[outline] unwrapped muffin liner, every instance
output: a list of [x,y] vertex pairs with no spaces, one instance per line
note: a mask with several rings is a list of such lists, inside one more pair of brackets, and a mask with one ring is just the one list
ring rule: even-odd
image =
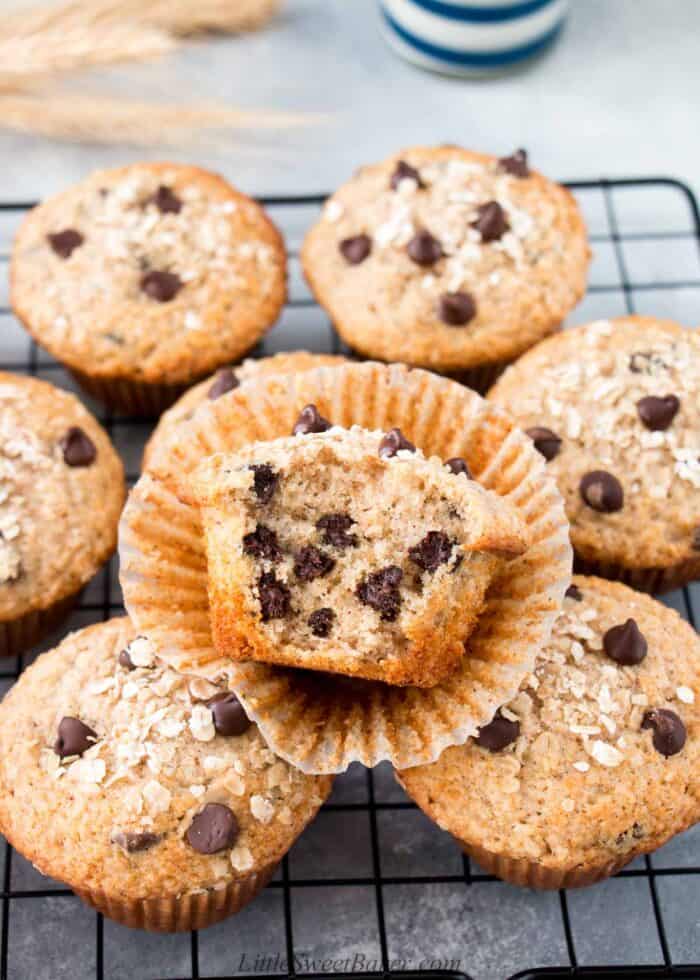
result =
[[[181,396],[190,385],[186,384],[146,383],[123,378],[100,378],[69,368],[70,373],[86,394],[110,409],[131,416],[151,418],[157,418]],[[195,383],[200,378],[193,378],[191,384]]]
[[579,574],[592,575],[611,580],[621,582],[639,591],[651,594],[660,594],[679,588],[700,577],[700,553],[696,559],[690,559],[667,568],[629,568],[613,562],[603,562],[575,557],[574,563],[575,571]]
[[271,863],[244,878],[230,882],[226,886],[187,892],[177,895],[131,901],[123,900],[99,890],[76,889],[76,894],[91,907],[122,925],[154,932],[175,932],[202,929],[215,924],[238,912],[252,900],[268,884],[276,869],[278,863]]
[[[455,382],[421,370],[369,362],[267,379],[248,390],[237,389],[198,410],[175,447],[149,458],[149,470],[138,482],[125,509],[120,530],[121,579],[127,608],[138,629],[152,637],[174,669],[212,678],[225,677],[275,753],[307,773],[337,773],[357,760],[370,767],[387,758],[399,769],[432,762],[449,746],[463,743],[515,694],[548,636],[570,580],[572,556],[562,498],[533,445],[501,410]],[[385,430],[397,425],[428,456],[465,457],[479,482],[511,501],[528,526],[532,543],[526,554],[508,564],[489,592],[486,606],[459,668],[446,681],[430,689],[405,688],[252,662],[234,663],[219,656],[213,646],[209,626],[206,559],[198,511],[186,502],[188,475],[205,456],[289,434],[301,408],[312,402],[333,424]]]
[[0,623],[0,657],[18,656],[38,643],[48,634],[56,628],[68,617],[75,606],[82,592],[82,588],[69,596],[59,600],[42,610],[33,610],[15,619]]

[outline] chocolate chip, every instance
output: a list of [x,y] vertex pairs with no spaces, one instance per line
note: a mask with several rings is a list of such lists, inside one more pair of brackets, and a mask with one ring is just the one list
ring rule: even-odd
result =
[[610,628],[603,636],[603,643],[606,654],[617,663],[624,666],[635,666],[642,662],[646,656],[648,647],[646,639],[639,629],[634,619],[628,618],[624,624]]
[[438,314],[441,321],[449,326],[463,326],[472,320],[476,314],[476,302],[468,292],[457,291],[459,292],[446,292],[441,295],[438,302]]
[[400,611],[401,600],[399,586],[403,576],[402,570],[397,566],[391,565],[370,575],[357,586],[356,593],[359,601],[379,612],[381,620],[391,622],[396,620]]
[[134,833],[130,832],[118,832],[113,835],[111,840],[129,854],[145,851],[156,845],[162,839],[162,835],[157,834],[150,832]]
[[78,719],[74,717],[67,716],[62,719],[58,727],[58,736],[53,749],[61,758],[73,756],[81,756],[96,741],[98,736],[95,731]]
[[279,562],[282,558],[282,553],[278,541],[276,532],[263,524],[257,524],[255,531],[245,534],[242,540],[244,553],[255,558],[272,562]]
[[562,442],[561,438],[554,432],[550,429],[545,427],[535,426],[525,430],[527,435],[531,438],[537,451],[549,462],[556,457],[559,452]]
[[215,400],[226,393],[239,387],[240,383],[234,371],[230,368],[224,368],[219,371],[208,391],[207,396],[210,400]]
[[239,827],[237,819],[231,809],[225,805],[216,803],[207,803],[201,812],[195,816],[186,833],[187,841],[194,850],[202,854],[213,854],[233,846],[239,834]]
[[382,458],[390,458],[396,456],[399,451],[415,452],[416,448],[403,434],[399,428],[393,428],[385,434],[380,442],[378,449],[378,455]]
[[123,649],[119,654],[118,659],[118,664],[125,669],[131,671],[137,668],[132,661],[129,653],[127,649]]
[[215,696],[207,702],[212,712],[214,727],[218,734],[224,736],[238,736],[245,733],[251,727],[252,723],[248,717],[242,704],[233,692],[227,692]]
[[313,612],[308,619],[308,624],[314,636],[323,638],[328,637],[331,631],[335,616],[334,610],[324,607]]
[[512,176],[523,178],[529,177],[530,173],[527,156],[527,152],[521,148],[516,151],[510,156],[498,159],[499,165],[501,169]]
[[696,551],[700,551],[700,526],[694,530],[691,541],[691,548]]
[[680,401],[676,395],[671,394],[663,397],[649,396],[641,398],[637,403],[637,410],[640,420],[647,429],[654,431],[664,431],[669,428],[680,407]]
[[284,583],[278,579],[273,572],[264,572],[258,580],[258,592],[261,609],[262,621],[266,622],[272,619],[283,618],[287,616],[290,610],[291,595],[290,591]]
[[71,467],[85,467],[91,465],[97,457],[97,451],[93,442],[80,427],[71,427],[59,441],[59,446],[62,451],[64,462]]
[[153,300],[163,303],[171,301],[177,294],[183,286],[182,282],[176,274],[160,270],[152,270],[142,277],[140,285],[143,292]]
[[397,190],[401,181],[405,179],[410,179],[415,181],[419,188],[424,188],[425,186],[420,176],[419,171],[403,160],[399,160],[391,177],[390,184],[391,189]]
[[182,206],[182,202],[172,189],[165,185],[160,185],[157,191],[150,200],[158,209],[162,213],[180,213]]
[[328,430],[332,427],[331,423],[319,414],[317,407],[313,404],[309,404],[302,409],[294,426],[292,432],[293,436],[324,432]]
[[316,528],[323,533],[322,540],[324,544],[343,549],[357,546],[358,538],[356,534],[348,534],[348,530],[356,523],[347,513],[330,513],[322,516],[316,523]]
[[425,267],[430,266],[437,262],[443,255],[442,248],[439,241],[427,231],[424,230],[417,233],[409,242],[407,248],[407,252],[412,261],[421,266]]
[[265,504],[269,503],[274,493],[279,481],[279,474],[275,472],[269,464],[253,464],[249,467],[254,473],[254,477],[253,490],[255,495],[260,503]]
[[47,235],[50,246],[56,255],[64,259],[70,258],[74,250],[81,246],[84,242],[84,238],[82,234],[76,230],[72,229],[66,229],[56,233],[51,233]]
[[491,722],[479,729],[479,733],[474,740],[477,745],[493,752],[498,752],[514,742],[520,736],[520,722],[504,718],[499,709]]
[[458,475],[464,474],[469,479],[473,479],[467,463],[462,457],[454,457],[446,461],[445,465],[453,474]]
[[685,745],[687,734],[684,723],[676,713],[668,709],[659,708],[647,711],[644,715],[641,727],[645,729],[653,729],[652,741],[655,749],[666,758],[679,753]]
[[471,227],[480,232],[482,242],[488,242],[499,240],[510,227],[504,211],[500,204],[496,201],[490,201],[477,207],[477,219],[471,223]]
[[582,477],[579,488],[581,497],[588,506],[597,511],[604,513],[612,513],[622,509],[624,501],[624,492],[619,480],[611,474],[605,471],[591,471]]
[[445,533],[438,531],[429,531],[423,539],[416,545],[410,548],[408,553],[411,561],[417,565],[424,571],[435,572],[439,566],[448,562],[452,555],[456,542],[448,537]]
[[294,574],[302,581],[308,582],[320,577],[324,577],[329,574],[335,566],[335,560],[324,552],[312,545],[308,545],[301,549],[296,558],[294,566]]
[[347,238],[343,240],[339,243],[339,249],[342,255],[349,264],[354,265],[360,264],[370,255],[372,248],[372,240],[367,234],[361,234],[356,236]]
[[566,597],[578,602],[583,601],[583,594],[579,588],[575,584],[571,584],[567,589],[565,595]]

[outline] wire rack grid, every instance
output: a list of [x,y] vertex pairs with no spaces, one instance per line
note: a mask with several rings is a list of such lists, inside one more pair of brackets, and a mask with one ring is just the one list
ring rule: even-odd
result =
[[[68,889],[43,877],[6,843],[0,851],[0,980],[147,980],[204,980],[211,977],[447,977],[477,980],[610,977],[700,978],[700,827],[676,839],[652,856],[637,860],[608,882],[580,892],[541,894],[515,889],[480,871],[403,795],[385,764],[370,772],[356,765],[337,780],[331,800],[282,863],[278,874],[261,896],[238,916],[199,934],[159,936],[129,931],[86,909]],[[689,187],[666,177],[569,182],[587,218],[594,251],[590,289],[570,322],[635,312],[671,317],[690,325],[700,322],[700,212]],[[286,234],[290,257],[290,300],[279,323],[254,352],[257,356],[294,348],[341,352],[344,348],[328,320],[310,296],[299,270],[298,243],[324,200],[324,195],[266,198],[262,200]],[[12,234],[32,202],[0,203],[0,369],[40,376],[73,391],[70,377],[24,333],[9,309],[6,273]],[[123,612],[115,558],[87,588],[67,627],[32,653],[0,665],[0,695],[34,657],[70,630]],[[153,423],[110,414],[84,399],[109,431],[126,464],[130,485],[137,479],[142,449]],[[695,626],[700,617],[700,583],[663,598]]]

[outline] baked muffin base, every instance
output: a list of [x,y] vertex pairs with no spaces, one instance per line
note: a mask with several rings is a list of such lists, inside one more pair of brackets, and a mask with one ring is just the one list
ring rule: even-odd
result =
[[627,568],[619,564],[588,559],[575,555],[574,564],[574,573],[596,576],[625,584],[639,591],[651,594],[660,594],[674,590],[700,578],[700,555],[695,559],[690,559],[668,568]]
[[32,610],[20,617],[0,624],[0,657],[18,656],[38,643],[48,634],[62,623],[69,615],[77,603],[83,590],[82,588],[42,610]]
[[[70,368],[69,372],[87,395],[103,404],[109,409],[133,416],[148,417],[157,417],[176,402],[190,385],[184,383],[174,384],[155,384],[136,381],[125,378],[103,378],[91,376]],[[193,383],[200,379],[193,379]]]
[[579,888],[588,886],[606,879],[617,873],[638,855],[635,851],[620,860],[597,866],[587,867],[576,867],[564,870],[548,868],[526,859],[509,858],[501,854],[496,854],[476,845],[469,845],[455,837],[457,843],[466,854],[477,862],[486,872],[514,885],[542,890],[557,890],[561,888]]

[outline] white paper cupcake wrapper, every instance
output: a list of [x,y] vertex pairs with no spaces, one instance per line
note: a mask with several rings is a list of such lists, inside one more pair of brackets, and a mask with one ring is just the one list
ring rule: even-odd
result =
[[[199,410],[173,450],[149,460],[149,472],[138,481],[125,510],[120,529],[121,580],[127,608],[139,630],[152,636],[173,668],[211,678],[226,676],[274,752],[307,773],[338,773],[357,760],[370,767],[387,758],[399,769],[434,761],[449,746],[462,743],[514,696],[548,637],[570,579],[572,558],[563,501],[534,446],[502,411],[453,381],[399,365],[363,363],[268,379],[250,390],[235,390]],[[234,451],[244,444],[289,434],[302,406],[312,402],[333,424],[383,430],[396,426],[428,455],[465,457],[477,480],[515,505],[531,531],[532,544],[525,555],[510,563],[489,591],[487,604],[458,671],[433,689],[406,688],[254,663],[230,663],[214,650],[209,629],[206,559],[197,510],[177,497],[186,494],[187,476],[201,459],[217,451]]]

